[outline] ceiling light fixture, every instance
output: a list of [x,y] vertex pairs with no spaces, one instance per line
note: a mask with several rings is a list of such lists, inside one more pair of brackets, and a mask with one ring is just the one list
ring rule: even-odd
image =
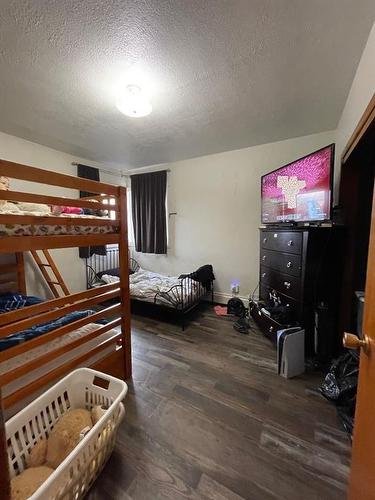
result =
[[135,84],[128,84],[122,92],[116,104],[116,105],[120,112],[130,117],[143,117],[149,115],[152,111],[152,105],[147,96],[141,88],[141,87]]

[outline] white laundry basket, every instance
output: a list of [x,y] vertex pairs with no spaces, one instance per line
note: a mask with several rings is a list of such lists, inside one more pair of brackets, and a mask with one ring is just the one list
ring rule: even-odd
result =
[[117,430],[125,412],[124,408],[121,402],[127,393],[127,387],[126,383],[116,378],[88,368],[81,368],[72,372],[6,422],[5,429],[8,447],[9,462],[11,478],[25,470],[25,460],[33,447],[42,437],[46,437],[58,419],[70,408],[85,408],[89,410],[96,405],[102,405],[109,408],[67,458],[58,466],[54,472],[30,498],[30,500],[76,500],[82,498],[100,472],[114,448]]

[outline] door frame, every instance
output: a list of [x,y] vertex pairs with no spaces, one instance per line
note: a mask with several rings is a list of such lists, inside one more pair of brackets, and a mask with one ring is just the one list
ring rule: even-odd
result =
[[372,123],[375,119],[375,92],[371,99],[359,121],[356,127],[344,149],[341,158],[341,166],[345,164],[351,154],[357,145]]
[[[351,466],[348,490],[348,496],[349,500],[359,500],[362,496],[362,487],[358,485],[363,483],[361,460],[361,452],[366,446],[363,442],[363,436],[356,433],[358,422],[357,417],[354,422],[352,462]],[[375,122],[375,92],[343,151],[341,159],[341,168],[346,163],[364,135]],[[370,259],[374,260],[375,248],[375,190],[373,191],[373,198],[369,247],[366,286],[366,295],[368,294],[369,282],[368,283],[369,273],[374,276],[374,264]],[[368,368],[366,360],[362,359],[365,354],[361,353],[359,382],[361,378],[361,376],[369,376]],[[363,388],[361,382],[359,384],[358,392],[358,396],[363,398]],[[369,422],[365,421],[367,416],[363,415],[359,417],[362,422],[365,422],[364,427],[369,427]],[[374,295],[373,281],[372,279],[370,294]],[[362,395],[360,393],[362,387]]]

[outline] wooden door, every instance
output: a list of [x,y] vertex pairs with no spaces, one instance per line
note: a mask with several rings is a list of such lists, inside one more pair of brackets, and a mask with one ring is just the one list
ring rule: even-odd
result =
[[[374,190],[368,260],[365,297],[364,322],[363,326],[364,340],[361,344],[360,369],[353,440],[352,461],[349,488],[349,500],[375,500],[375,483],[374,479],[375,469],[375,192]],[[351,340],[358,344],[358,340],[347,336],[345,345],[349,346]]]

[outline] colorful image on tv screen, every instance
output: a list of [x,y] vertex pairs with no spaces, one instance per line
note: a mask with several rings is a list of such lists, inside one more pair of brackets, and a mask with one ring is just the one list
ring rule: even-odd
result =
[[262,223],[318,221],[330,219],[331,193],[331,170],[333,150],[333,146],[329,146],[262,177]]

